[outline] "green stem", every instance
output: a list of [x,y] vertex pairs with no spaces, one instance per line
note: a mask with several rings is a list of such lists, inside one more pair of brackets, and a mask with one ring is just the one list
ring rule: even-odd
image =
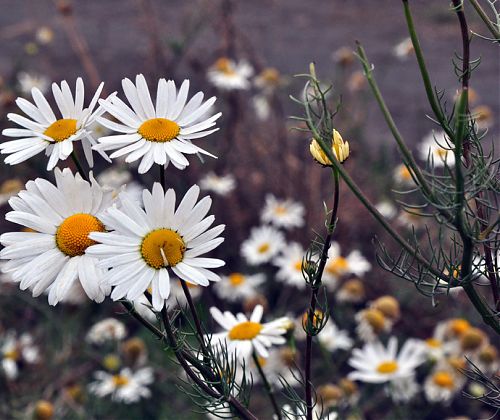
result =
[[78,172],[85,181],[89,181],[87,173],[84,170],[76,154],[75,150],[73,150],[71,154],[71,157],[73,161],[74,162]]
[[493,36],[495,41],[500,43],[500,31],[497,27],[490,19],[486,13],[482,8],[477,0],[469,0],[469,1],[479,16],[483,21]]
[[254,362],[260,375],[267,393],[269,397],[271,404],[273,407],[277,420],[281,420],[282,418],[281,411],[278,405],[274,394],[273,389],[266,376],[260,364],[257,356],[254,350],[252,356]]

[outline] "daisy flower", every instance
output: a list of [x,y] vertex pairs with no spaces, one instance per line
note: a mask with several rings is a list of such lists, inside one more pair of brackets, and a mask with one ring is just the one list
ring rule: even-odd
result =
[[79,174],[74,175],[68,168],[61,171],[57,168],[54,172],[56,180],[56,186],[44,179],[39,178],[26,184],[26,189],[17,196],[8,200],[13,210],[5,215],[7,220],[34,230],[34,232],[13,232],[5,233],[0,236],[0,243],[6,247],[0,251],[0,259],[9,260],[3,268],[4,273],[11,273],[13,279],[20,284],[21,290],[31,289],[34,297],[38,296],[49,288],[48,298],[49,304],[54,305],[63,300],[75,282],[79,281],[89,298],[101,303],[108,292],[108,287],[103,283],[104,271],[97,267],[97,259],[85,253],[87,248],[96,242],[89,238],[90,232],[106,230],[101,217],[112,201],[112,193],[100,187],[90,173],[91,182],[84,181]]
[[452,166],[455,164],[455,157],[453,149],[453,145],[446,135],[444,131],[435,132],[433,131],[426,135],[419,146],[419,152],[421,160],[430,160],[430,165],[437,167],[441,167],[445,165]]
[[234,302],[255,297],[258,294],[256,288],[265,281],[265,275],[261,274],[247,275],[235,272],[230,274],[227,276],[222,276],[220,281],[214,285],[214,290],[219,297],[228,301]]
[[370,308],[357,312],[354,319],[357,321],[356,331],[359,337],[364,341],[368,342],[376,340],[378,336],[391,330],[393,323],[390,319],[385,316],[383,312],[375,308]]
[[208,80],[216,87],[222,90],[246,90],[250,88],[250,83],[249,79],[253,74],[253,69],[247,61],[242,60],[237,63],[235,61],[225,57],[221,57],[208,69],[207,76]]
[[177,169],[185,169],[190,163],[183,154],[193,154],[200,153],[215,157],[199,147],[192,144],[192,140],[204,137],[218,130],[218,128],[212,129],[221,113],[206,117],[207,112],[212,108],[216,98],[212,97],[203,102],[204,94],[199,91],[187,102],[190,80],[184,80],[177,93],[175,81],[162,79],[158,81],[155,105],[153,102],[144,76],[140,74],[136,76],[135,84],[128,78],[122,79],[122,87],[130,106],[116,96],[106,101],[100,101],[101,106],[116,119],[119,123],[103,118],[99,118],[99,123],[120,134],[98,138],[99,145],[95,146],[95,150],[116,150],[109,156],[113,159],[127,154],[125,162],[130,163],[141,159],[138,169],[139,174],[147,173],[154,163],[166,166],[171,162]]
[[394,169],[393,176],[394,180],[399,184],[408,186],[415,185],[411,172],[405,164],[400,164]]
[[23,71],[18,73],[17,77],[19,89],[25,96],[31,93],[33,88],[38,89],[42,94],[46,93],[50,85],[50,81],[46,76],[38,74],[25,72]]
[[463,387],[465,383],[465,376],[449,367],[439,363],[427,377],[423,386],[425,395],[428,401],[433,402],[450,403],[452,399]]
[[87,254],[100,259],[99,266],[111,269],[106,273],[105,280],[111,286],[115,286],[111,294],[113,300],[125,298],[134,302],[151,286],[153,308],[159,312],[164,306],[165,301],[170,295],[170,272],[182,279],[206,287],[210,281],[219,281],[219,276],[208,269],[220,267],[226,263],[219,259],[199,257],[220,245],[224,239],[217,236],[224,230],[224,224],[209,229],[215,220],[214,216],[205,217],[211,206],[211,197],[205,197],[197,203],[200,190],[197,185],[191,186],[175,211],[176,196],[173,188],[165,192],[159,183],[155,183],[151,192],[144,190],[143,195],[144,208],[125,197],[120,196],[120,210],[116,207],[108,209],[104,220],[113,232],[95,232],[90,234],[90,239],[100,243],[89,248]]
[[302,272],[303,260],[305,252],[302,246],[299,243],[293,242],[285,247],[280,255],[275,258],[273,262],[279,269],[276,275],[277,279],[289,285],[303,289],[306,283]]
[[480,130],[485,130],[491,127],[494,123],[494,114],[492,110],[489,106],[485,105],[480,105],[475,107],[471,111],[471,117],[473,118],[477,128]]
[[[57,118],[41,91],[36,87],[31,90],[34,104],[23,98],[18,98],[15,103],[29,118],[13,113],[7,115],[8,119],[22,127],[3,129],[2,134],[7,137],[14,137],[19,139],[0,143],[0,154],[10,154],[5,159],[5,164],[14,165],[20,163],[43,151],[50,157],[47,166],[47,170],[52,170],[59,160],[66,160],[73,152],[73,142],[81,141],[89,167],[93,166],[92,146],[96,143],[89,128],[104,111],[100,106],[94,111],[104,83],[101,83],[94,95],[88,107],[84,109],[84,85],[82,79],[77,78],[74,98],[67,82],[62,81],[60,86],[55,83],[52,84],[52,91],[56,102],[61,114],[61,118]],[[105,153],[99,152],[105,159],[109,161]]]
[[368,383],[383,383],[414,375],[415,369],[425,361],[425,354],[421,344],[411,339],[406,341],[398,354],[397,349],[398,343],[395,337],[390,337],[386,348],[378,341],[365,344],[362,349],[354,349],[348,363],[352,368],[357,369],[348,375],[349,379],[362,381]]
[[397,214],[397,209],[394,205],[394,204],[387,200],[385,200],[380,202],[375,205],[376,208],[382,216],[388,219],[393,219]]
[[412,43],[411,38],[408,37],[399,42],[393,49],[393,55],[402,60],[406,59],[406,58],[414,52],[414,48]]
[[105,318],[92,326],[88,332],[86,336],[86,341],[92,344],[102,344],[107,341],[119,341],[124,339],[127,334],[127,330],[124,324],[120,321],[114,318]]
[[331,352],[338,350],[349,350],[353,345],[353,340],[349,337],[349,333],[344,330],[340,330],[331,319],[329,321],[320,332],[317,337],[320,344],[323,348]]
[[339,289],[336,295],[336,299],[340,302],[353,303],[357,303],[362,302],[365,298],[365,288],[362,281],[358,278],[354,278],[346,281]]
[[353,274],[357,276],[362,276],[371,269],[371,265],[366,258],[363,257],[361,253],[357,250],[352,251],[346,258],[341,255],[340,245],[336,242],[332,242],[328,252],[328,258],[322,279],[326,287],[331,290],[335,290],[337,286],[339,278],[347,274]]
[[[296,378],[300,377],[300,373],[297,368],[298,364],[297,353],[294,349],[284,346],[286,347],[274,348],[269,349],[269,356],[265,358],[259,356],[257,359],[266,377],[271,384],[282,389],[284,381],[291,386],[299,386],[299,383]],[[260,376],[252,359],[250,364],[253,381],[255,383],[260,381]]]
[[217,176],[214,172],[208,172],[200,181],[200,188],[208,191],[212,191],[218,195],[225,196],[229,194],[236,186],[236,182],[234,176],[230,174],[225,175],[221,176]]
[[39,355],[39,350],[33,343],[32,337],[28,334],[22,334],[19,338],[14,331],[10,331],[0,338],[0,365],[6,377],[12,380],[17,378],[19,373],[19,366],[24,363],[32,364],[38,361]]
[[111,374],[104,371],[98,371],[94,373],[95,381],[89,385],[89,391],[99,397],[104,397],[108,395],[112,395],[112,400],[118,402],[123,402],[127,404],[138,402],[142,398],[150,398],[151,392],[147,386],[153,383],[154,379],[153,373],[153,369],[149,367],[144,367],[134,372],[128,368],[124,368],[117,374]]
[[264,69],[255,77],[254,82],[255,86],[263,91],[264,94],[268,95],[272,94],[277,87],[282,83],[282,78],[279,71],[275,68],[269,67]]
[[261,213],[261,220],[265,223],[270,223],[279,228],[281,227],[287,229],[304,226],[304,212],[305,210],[303,205],[290,199],[283,200],[277,199],[273,194],[267,194],[265,205]]
[[215,321],[226,331],[211,335],[211,345],[218,349],[227,345],[227,350],[228,354],[235,354],[239,360],[248,360],[254,350],[258,356],[265,358],[269,357],[269,353],[268,349],[273,345],[280,345],[286,342],[283,336],[287,333],[284,324],[288,322],[288,318],[283,317],[267,323],[262,323],[263,308],[262,305],[257,305],[254,309],[249,319],[243,313],[238,313],[236,316],[227,311],[223,313],[216,307],[211,307],[210,312]]
[[250,237],[241,244],[241,254],[249,265],[257,265],[271,261],[273,257],[277,255],[284,243],[284,237],[282,233],[273,227],[267,226],[263,226],[251,229]]

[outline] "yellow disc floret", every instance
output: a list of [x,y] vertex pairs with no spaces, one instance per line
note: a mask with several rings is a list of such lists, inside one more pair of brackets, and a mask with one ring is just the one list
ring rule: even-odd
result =
[[262,243],[257,249],[258,253],[263,254],[270,250],[270,244],[268,243]]
[[176,122],[163,118],[154,118],[146,121],[139,127],[137,132],[145,139],[149,141],[156,142],[167,142],[175,139],[180,132],[180,126]]
[[66,140],[77,132],[77,120],[73,119],[59,119],[53,123],[42,133],[51,138],[56,142],[60,142]]
[[172,267],[176,265],[183,260],[184,254],[186,247],[182,237],[176,232],[170,229],[162,229],[164,228],[152,231],[146,235],[141,244],[141,254],[146,263],[153,268],[158,269],[169,266]]
[[261,324],[256,322],[246,321],[236,325],[230,330],[228,335],[231,340],[251,340],[257,336],[263,328]]
[[129,379],[125,376],[121,375],[115,375],[112,377],[112,381],[116,388],[122,387],[128,384],[129,383]]
[[376,371],[382,374],[390,374],[396,372],[398,368],[398,364],[396,361],[390,360],[392,361],[386,361],[379,364]]
[[65,254],[71,257],[83,255],[88,247],[96,243],[96,242],[88,237],[89,233],[94,232],[105,232],[104,226],[100,220],[91,214],[81,213],[77,213],[65,219],[58,228],[55,235],[57,247]]
[[434,384],[442,388],[446,388],[451,389],[454,387],[454,381],[453,377],[450,373],[443,371],[437,371],[433,376],[432,381],[433,379]]
[[229,275],[229,281],[232,286],[235,287],[242,285],[246,280],[244,275],[240,273],[233,273]]
[[326,271],[332,275],[337,276],[344,274],[348,269],[349,265],[347,259],[341,256],[338,256],[327,263],[326,270]]
[[213,67],[218,71],[226,75],[230,76],[236,74],[233,64],[231,60],[225,57],[221,57],[214,63]]

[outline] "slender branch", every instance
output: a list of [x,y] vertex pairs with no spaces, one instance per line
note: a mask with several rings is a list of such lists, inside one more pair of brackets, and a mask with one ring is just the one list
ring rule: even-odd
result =
[[252,354],[253,359],[263,383],[275,412],[275,418],[278,420],[282,419],[281,411],[278,405],[274,394],[273,389],[266,376],[260,364],[257,356],[254,350]]
[[166,183],[165,174],[165,168],[163,165],[159,165],[159,173],[160,183],[165,194]]
[[499,42],[500,44],[500,31],[498,27],[492,22],[477,0],[469,0],[469,1],[479,16],[483,21],[493,36],[495,42]]
[[75,150],[73,150],[71,154],[71,157],[73,161],[74,162],[78,172],[85,181],[89,181],[88,175],[87,174],[84,170],[76,154]]

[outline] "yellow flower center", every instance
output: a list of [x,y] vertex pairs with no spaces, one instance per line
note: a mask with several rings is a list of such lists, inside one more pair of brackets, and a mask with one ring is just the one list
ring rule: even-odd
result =
[[257,360],[259,366],[264,367],[267,363],[267,359],[260,356],[259,357],[258,355]]
[[113,354],[108,354],[103,358],[102,363],[105,368],[110,371],[114,371],[118,370],[121,365],[121,361],[120,361],[119,357]]
[[236,325],[230,330],[228,335],[231,340],[251,340],[257,336],[263,328],[261,324],[255,322],[247,321]]
[[126,377],[122,375],[113,375],[112,379],[113,383],[117,388],[122,387],[128,384],[129,383],[129,379]]
[[439,387],[451,389],[454,387],[454,381],[452,376],[450,373],[443,371],[439,371],[434,374],[434,375],[432,379],[435,385],[439,386]]
[[449,151],[443,148],[437,148],[435,151],[436,155],[442,159],[444,159],[446,158]]
[[176,232],[170,229],[159,229],[149,232],[141,243],[141,254],[146,263],[153,268],[158,269],[168,266],[173,267],[183,260],[184,253],[186,249],[185,244],[180,235]]
[[270,244],[268,243],[262,243],[257,249],[258,253],[262,254],[267,252],[270,248]]
[[470,328],[470,324],[467,320],[463,319],[455,319],[451,321],[450,325],[450,329],[454,334],[459,336],[463,334]]
[[400,165],[399,172],[400,177],[405,181],[409,181],[412,180],[412,177],[410,172],[408,168],[404,165]]
[[231,286],[235,287],[239,286],[245,282],[246,281],[245,276],[240,273],[231,273],[233,274],[229,275],[229,281],[231,285]]
[[377,372],[381,373],[382,374],[390,374],[395,372],[398,368],[398,364],[396,361],[390,360],[392,361],[388,361],[380,363],[377,368]]
[[77,132],[77,120],[73,119],[59,119],[50,125],[44,132],[45,135],[52,138],[56,142],[60,142],[66,140]]
[[371,309],[366,309],[363,313],[363,317],[366,322],[370,325],[375,333],[379,333],[383,331],[385,326],[385,317],[380,310],[373,308],[369,308]]
[[337,276],[341,275],[347,271],[349,265],[347,259],[343,257],[340,256],[333,259],[327,264],[326,269],[329,273],[335,276]]
[[274,211],[276,215],[281,216],[285,215],[287,213],[287,209],[283,206],[280,205],[276,207]]
[[104,226],[99,219],[92,215],[84,213],[77,213],[65,219],[58,228],[55,236],[57,247],[65,254],[71,257],[83,255],[88,247],[96,243],[96,242],[88,237],[89,233],[94,232],[105,232]]
[[271,85],[276,85],[278,84],[280,79],[280,75],[278,70],[274,68],[266,68],[261,72],[260,77],[267,83]]
[[214,65],[215,69],[216,69],[220,72],[226,75],[235,75],[236,73],[234,68],[231,62],[232,61],[227,58],[223,57],[217,60]]
[[437,339],[433,338],[428,338],[430,339],[426,339],[425,341],[427,345],[428,346],[432,348],[440,348],[442,345],[441,341]]
[[3,355],[5,359],[9,359],[15,361],[19,360],[20,358],[20,352],[16,349],[11,349],[13,350],[5,351]]
[[302,267],[303,265],[302,260],[295,262],[294,266],[295,270],[300,272],[302,271]]
[[172,140],[177,137],[180,132],[180,126],[176,122],[163,118],[155,118],[145,121],[138,129],[138,133],[145,139],[149,141],[156,142],[167,142]]

